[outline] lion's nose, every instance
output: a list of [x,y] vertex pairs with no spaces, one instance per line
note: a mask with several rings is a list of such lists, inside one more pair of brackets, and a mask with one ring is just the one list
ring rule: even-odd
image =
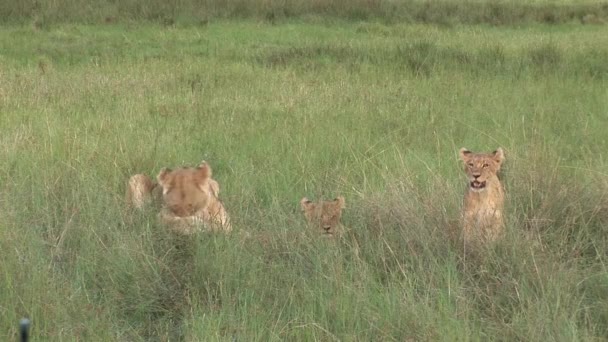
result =
[[473,174],[473,177],[476,179],[480,177],[482,175],[480,174]]
[[331,228],[331,226],[325,226],[322,228],[326,231],[329,231]]

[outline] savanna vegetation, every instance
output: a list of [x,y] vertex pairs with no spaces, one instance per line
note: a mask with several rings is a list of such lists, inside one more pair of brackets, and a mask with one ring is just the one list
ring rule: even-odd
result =
[[[19,317],[30,317],[33,340],[202,341],[356,341],[514,341],[601,341],[608,337],[608,138],[608,27],[603,25],[608,9],[605,3],[557,1],[444,2],[388,1],[149,1],[62,1],[0,1],[0,278],[0,337],[16,340]],[[203,233],[193,237],[174,236],[158,222],[155,212],[130,212],[124,205],[125,182],[131,174],[143,172],[153,176],[164,166],[194,165],[204,159],[212,166],[235,231],[228,235]],[[469,253],[447,237],[456,228],[466,181],[456,152],[463,146],[477,152],[503,148],[507,157],[501,176],[507,192],[507,234],[498,244]],[[342,220],[347,229],[342,239],[321,239],[306,225],[298,203],[302,197],[331,199],[339,194],[347,198]]]

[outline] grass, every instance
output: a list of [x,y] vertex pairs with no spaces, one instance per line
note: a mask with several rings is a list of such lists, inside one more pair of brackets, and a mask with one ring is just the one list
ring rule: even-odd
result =
[[35,27],[44,28],[56,23],[74,22],[85,23],[112,23],[124,21],[150,21],[170,25],[205,25],[213,20],[231,18],[253,18],[273,23],[295,18],[334,18],[354,20],[377,20],[390,23],[429,23],[447,26],[457,24],[521,25],[535,23],[560,24],[574,22],[589,24],[605,24],[608,19],[608,3],[604,1],[582,0],[536,0],[532,1],[512,0],[483,0],[465,1],[443,0],[302,0],[208,0],[204,1],[188,0],[171,1],[157,0],[126,0],[122,1],[104,0],[92,2],[88,0],[62,0],[42,2],[36,0],[0,1],[0,22],[31,22]]
[[[278,23],[250,20],[210,22],[203,26],[166,26],[150,23],[125,22],[108,25],[54,24],[43,29],[26,25],[8,25],[0,33],[0,160],[0,254],[0,330],[15,340],[19,317],[31,317],[35,340],[419,340],[603,340],[608,333],[607,223],[608,219],[606,140],[608,34],[604,26],[571,24],[527,27],[439,26],[342,21],[316,23],[296,19]],[[173,236],[157,223],[154,213],[128,213],[123,202],[126,178],[137,171],[155,175],[161,167],[196,163],[209,160],[222,187],[222,197],[234,223],[235,233],[228,236],[202,234],[190,240]],[[457,150],[464,146],[478,152],[504,147],[508,159],[502,176],[507,190],[508,234],[497,246],[469,255],[445,238],[458,216],[464,183]],[[319,239],[307,229],[297,205],[300,198],[332,197],[343,193],[348,204],[342,220],[349,229],[342,240]]]

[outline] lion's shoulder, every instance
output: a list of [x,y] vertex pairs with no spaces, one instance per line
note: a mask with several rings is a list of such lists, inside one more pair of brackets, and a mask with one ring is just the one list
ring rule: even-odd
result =
[[137,174],[130,177],[127,183],[126,198],[127,206],[142,209],[147,205],[157,202],[160,198],[160,189],[157,183],[152,180],[151,178],[144,174]]

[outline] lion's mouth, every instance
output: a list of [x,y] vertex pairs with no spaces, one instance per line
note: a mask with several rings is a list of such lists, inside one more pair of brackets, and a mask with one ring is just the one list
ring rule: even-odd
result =
[[322,235],[328,236],[332,236],[333,234],[333,232],[329,229],[331,228],[324,228],[324,232],[323,230]]
[[475,190],[481,190],[485,188],[486,186],[486,182],[484,181],[479,181],[475,180],[475,181],[470,182],[470,187]]

